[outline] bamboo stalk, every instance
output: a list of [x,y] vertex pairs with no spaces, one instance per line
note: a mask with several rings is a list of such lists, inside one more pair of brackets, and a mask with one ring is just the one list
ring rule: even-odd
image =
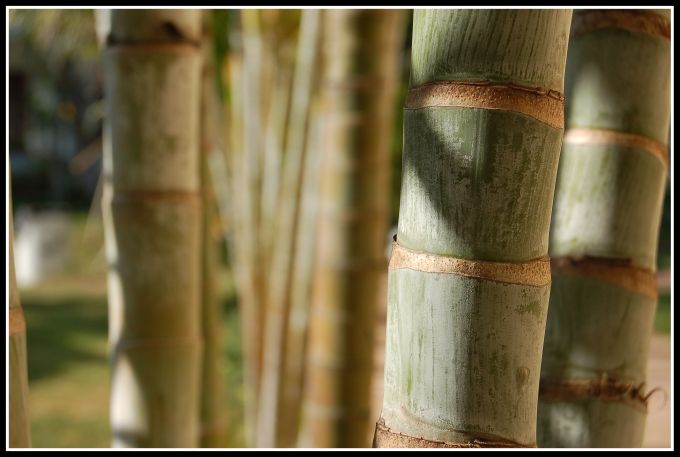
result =
[[261,341],[262,327],[260,323],[262,312],[262,305],[255,291],[253,279],[253,239],[252,226],[248,225],[248,214],[250,202],[248,196],[240,197],[247,185],[244,169],[244,141],[243,106],[245,102],[243,96],[243,49],[239,31],[240,11],[232,16],[233,22],[229,32],[230,51],[228,57],[228,71],[229,103],[225,110],[225,116],[227,120],[225,158],[228,168],[230,196],[226,199],[222,194],[222,200],[229,204],[233,234],[229,237],[231,257],[239,303],[239,317],[241,326],[244,378],[244,418],[245,440],[248,446],[255,446],[257,414],[257,403],[261,374]]
[[280,447],[293,447],[297,445],[302,405],[306,341],[308,337],[310,297],[314,264],[319,186],[320,141],[319,140],[321,119],[319,115],[318,103],[314,102],[310,110],[310,123],[306,148],[308,152],[303,170],[300,209],[297,225],[295,262],[291,279],[290,304],[285,342],[286,351],[285,364],[282,369],[283,386],[281,395],[279,443]]
[[668,13],[630,10],[575,11],[567,67],[565,140],[560,161],[549,250],[553,258],[553,282],[543,356],[538,414],[538,440],[541,447],[638,447],[642,445],[646,416],[646,367],[657,299],[655,271],[658,237],[667,172],[666,145],[670,112],[670,26]]
[[9,403],[8,407],[9,413],[9,448],[24,448],[31,447],[31,440],[30,419],[28,401],[28,381],[26,335],[26,326],[17,286],[13,251],[14,237],[11,189],[11,176],[8,171],[8,182],[9,204],[7,208],[8,215],[9,237],[8,241],[9,249],[9,294],[8,313],[9,333],[8,342],[9,364]]
[[388,307],[383,408],[374,439],[374,447],[535,447],[537,400],[542,347],[551,277],[546,256],[552,198],[562,137],[562,92],[571,10],[415,10],[414,15],[411,77],[404,115],[404,155],[398,231],[388,273]]
[[366,447],[370,445],[371,426],[369,422],[371,376],[373,369],[373,333],[380,281],[384,274],[385,261],[383,248],[389,220],[390,146],[394,97],[396,93],[397,69],[403,16],[399,10],[373,11],[330,10],[323,13],[324,40],[323,51],[324,72],[322,81],[323,113],[325,119],[319,210],[319,222],[312,301],[301,444],[306,447]]
[[216,287],[216,271],[219,266],[219,246],[218,239],[219,233],[214,230],[218,215],[210,171],[210,157],[213,153],[215,133],[214,102],[216,97],[215,88],[212,37],[212,30],[208,15],[203,13],[202,58],[203,62],[201,88],[201,152],[200,156],[202,199],[203,206],[201,239],[202,263],[201,301],[202,317],[202,332],[204,344],[202,370],[200,443],[202,447],[225,447],[227,427],[224,408],[224,377],[221,371],[221,327],[222,319],[219,299]]
[[104,151],[104,210],[109,278],[109,335],[111,350],[111,421],[114,447],[197,447],[199,440],[200,373],[202,357],[200,295],[199,99],[200,91],[200,10],[114,10],[111,14],[111,27],[105,59],[107,105],[107,118],[111,134],[111,149]]
[[281,392],[285,382],[282,376],[286,353],[285,340],[290,303],[291,270],[294,262],[296,225],[299,211],[301,176],[305,160],[305,150],[304,146],[311,93],[311,82],[316,54],[319,10],[303,10],[298,41],[298,51],[293,80],[293,91],[291,95],[291,109],[285,146],[285,152],[281,182],[279,210],[277,224],[277,243],[273,252],[268,292],[268,299],[263,341],[263,359],[261,392],[258,401],[258,419],[257,442],[259,447],[276,447],[280,441]]

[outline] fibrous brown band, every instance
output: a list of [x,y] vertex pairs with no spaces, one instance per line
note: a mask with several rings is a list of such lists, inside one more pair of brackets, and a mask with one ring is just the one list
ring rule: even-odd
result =
[[393,243],[392,254],[389,265],[389,270],[400,269],[406,269],[434,273],[443,273],[478,278],[504,283],[541,287],[548,285],[551,281],[550,262],[549,258],[545,257],[525,262],[497,262],[463,259],[410,250],[400,245],[395,239]]
[[558,276],[571,275],[591,278],[614,284],[633,292],[642,294],[655,300],[658,295],[656,274],[652,271],[632,266],[630,259],[618,259],[587,257],[580,259],[575,259],[568,257],[551,258],[551,267],[554,275]]
[[562,379],[546,378],[540,380],[539,389],[539,399],[543,401],[576,401],[594,399],[625,402],[644,411],[647,411],[647,401],[656,388],[644,395],[644,383],[625,382],[609,378],[604,373],[599,379]]
[[15,335],[25,333],[25,321],[24,314],[21,307],[13,307],[9,309],[9,331],[10,337]]
[[565,144],[584,145],[609,145],[633,148],[634,147],[641,148],[661,161],[664,167],[668,168],[668,149],[666,145],[652,139],[639,135],[605,129],[575,128],[566,130],[563,140]]
[[636,10],[590,10],[577,12],[573,15],[571,27],[571,37],[599,29],[610,28],[616,28],[625,30],[636,33],[642,33],[665,39],[670,40],[670,21],[656,13]]
[[405,109],[412,110],[433,107],[458,107],[505,110],[524,114],[557,129],[563,129],[564,123],[563,95],[556,91],[510,84],[497,84],[487,81],[466,82],[462,81],[436,81],[421,86],[410,88],[406,98]]
[[416,437],[394,431],[385,426],[384,422],[381,418],[377,423],[372,448],[521,448],[536,447],[536,444],[529,446],[498,438],[493,440],[471,436],[468,442],[455,443],[433,440],[420,437]]

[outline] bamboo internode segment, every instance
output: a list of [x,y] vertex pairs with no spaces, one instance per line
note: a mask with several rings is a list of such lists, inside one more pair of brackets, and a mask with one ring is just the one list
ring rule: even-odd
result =
[[551,259],[552,270],[555,275],[574,275],[591,278],[614,284],[632,292],[638,293],[656,300],[658,295],[656,275],[653,271],[633,266],[629,259],[621,259],[590,257],[576,259],[566,256]]
[[635,10],[593,10],[589,11],[574,12],[570,35],[573,37],[596,30],[607,28],[614,28],[623,29],[635,33],[641,33],[665,39],[670,40],[670,21],[666,18],[654,12]]
[[436,273],[444,273],[484,279],[504,283],[524,285],[535,287],[542,287],[550,284],[551,279],[550,266],[550,260],[547,256],[526,262],[497,262],[462,259],[411,250],[400,245],[395,237],[389,269],[408,269],[425,272]]
[[528,87],[515,84],[499,84],[488,81],[436,81],[409,89],[406,99],[405,109],[412,110],[433,107],[458,107],[505,110],[520,113],[531,117],[556,129],[562,129],[564,125],[564,98],[562,94],[553,90],[548,90],[537,87]]
[[18,307],[13,307],[9,309],[9,336],[11,337],[15,335],[25,333],[25,321],[24,314],[22,308]]
[[469,441],[457,443],[433,440],[420,437],[416,437],[394,431],[387,427],[382,419],[376,423],[376,428],[372,447],[377,448],[512,448],[535,447],[537,445],[528,446],[499,438],[492,439],[476,437],[470,435]]
[[605,373],[599,379],[569,379],[547,378],[541,379],[539,390],[539,398],[543,401],[577,401],[595,399],[607,401],[617,401],[624,402],[646,413],[648,399],[658,389],[654,389],[644,394],[644,383],[627,382],[609,378]]
[[203,341],[202,338],[194,337],[187,337],[181,338],[139,338],[123,339],[119,340],[113,348],[113,352],[124,351],[124,350],[149,347],[149,348],[160,347],[187,346],[202,345]]
[[566,130],[563,140],[565,144],[584,145],[607,145],[631,148],[640,148],[644,150],[661,161],[665,168],[668,169],[668,146],[646,136],[607,129],[589,128],[573,128]]

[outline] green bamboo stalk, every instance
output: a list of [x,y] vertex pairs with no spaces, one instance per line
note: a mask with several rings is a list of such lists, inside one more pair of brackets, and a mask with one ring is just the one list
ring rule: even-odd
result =
[[574,12],[566,74],[566,123],[565,140],[560,161],[551,230],[550,251],[553,258],[553,291],[551,295],[541,373],[541,388],[538,412],[538,442],[541,447],[641,447],[646,417],[646,367],[657,299],[655,270],[658,237],[667,172],[667,142],[670,111],[670,11],[588,10]]
[[390,146],[394,99],[398,77],[398,64],[404,15],[398,10],[328,10],[323,13],[323,76],[321,84],[324,122],[319,204],[319,222],[311,308],[301,445],[305,447],[366,447],[370,445],[371,426],[369,422],[371,377],[373,370],[373,333],[380,281],[385,272],[384,241],[389,221]]
[[296,227],[300,204],[301,178],[305,161],[305,139],[311,93],[311,83],[315,64],[319,19],[319,10],[303,10],[298,41],[298,52],[295,65],[291,106],[284,155],[277,223],[277,243],[272,254],[269,285],[267,292],[267,305],[263,341],[263,356],[262,376],[258,401],[257,442],[258,447],[277,447],[282,439],[282,423],[280,419],[283,404],[281,396],[285,381],[283,377],[286,353],[285,340],[290,304],[290,294],[291,276],[294,264]]
[[[231,264],[233,269],[239,301],[239,317],[241,325],[244,378],[244,423],[246,444],[251,447],[255,445],[257,414],[257,407],[261,375],[262,333],[263,304],[259,299],[253,280],[253,270],[255,266],[253,259],[254,235],[250,221],[251,201],[249,194],[243,191],[248,185],[245,169],[243,106],[245,102],[243,94],[243,51],[242,44],[238,39],[239,22],[235,21],[230,30],[230,52],[228,58],[228,73],[229,103],[225,111],[227,120],[225,158],[229,168],[230,187],[231,195],[226,200],[230,207],[233,234],[230,238]],[[240,13],[233,17],[240,18]]]
[[214,148],[215,134],[214,103],[217,97],[213,56],[212,29],[208,14],[203,13],[203,21],[202,58],[203,62],[201,88],[200,132],[201,136],[200,159],[203,215],[202,220],[201,246],[202,258],[201,295],[203,350],[201,396],[201,414],[200,441],[201,447],[225,447],[227,427],[224,407],[225,403],[224,390],[225,380],[221,368],[221,331],[222,319],[219,298],[217,294],[216,272],[219,267],[219,231],[214,230],[219,219],[210,170],[211,156]]
[[105,56],[107,115],[111,136],[111,149],[104,151],[104,209],[107,255],[109,266],[109,335],[111,350],[111,422],[114,447],[196,447],[199,442],[199,421],[202,345],[201,341],[200,276],[200,188],[199,159],[200,53],[201,23],[199,10],[113,10],[111,14],[111,27]]
[[388,307],[383,408],[374,439],[375,447],[535,447],[536,413],[541,355],[550,286],[550,271],[546,256],[551,207],[562,136],[562,92],[571,10],[415,10],[414,15],[411,76],[404,117],[404,154],[398,231],[388,273]]
[[11,177],[8,172],[9,180],[8,184],[9,204],[7,208],[9,223],[9,296],[8,311],[9,333],[8,342],[9,364],[9,448],[22,448],[31,447],[31,436],[29,415],[27,355],[26,342],[26,328],[17,285],[13,252],[14,237],[11,188]]

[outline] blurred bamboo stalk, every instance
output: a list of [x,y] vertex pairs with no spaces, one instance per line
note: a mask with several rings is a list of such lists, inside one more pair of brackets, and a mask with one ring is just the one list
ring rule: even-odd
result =
[[245,99],[243,87],[243,44],[239,11],[230,16],[231,26],[229,30],[229,50],[227,58],[226,84],[229,100],[224,108],[225,118],[225,162],[228,168],[229,196],[221,198],[229,208],[232,233],[228,238],[230,242],[231,261],[239,302],[239,317],[241,324],[241,337],[243,356],[244,382],[244,422],[246,446],[255,446],[255,435],[257,416],[257,400],[259,391],[261,364],[261,337],[262,331],[261,318],[263,305],[258,299],[253,278],[253,272],[256,266],[253,262],[254,227],[248,225],[251,201],[244,189],[247,188],[244,151],[244,123],[243,119]]
[[261,390],[258,402],[257,443],[258,447],[277,447],[284,437],[282,392],[285,386],[286,342],[292,278],[295,263],[297,223],[300,211],[300,198],[306,154],[305,145],[306,128],[308,120],[318,42],[319,10],[302,10],[298,42],[298,51],[295,63],[289,120],[284,151],[282,176],[280,182],[278,212],[276,222],[276,242],[273,246],[268,282],[267,303],[263,341],[263,356]]
[[217,270],[219,266],[219,245],[220,231],[214,229],[219,226],[219,216],[211,172],[211,156],[215,147],[215,110],[216,88],[211,16],[203,11],[201,100],[200,123],[200,156],[202,199],[203,212],[202,217],[201,249],[202,253],[201,299],[203,348],[200,441],[201,447],[225,447],[227,430],[224,392],[225,380],[221,370],[221,329],[222,320],[220,302],[217,292]]
[[560,160],[550,239],[553,279],[541,370],[538,416],[538,442],[541,447],[641,447],[644,434],[649,390],[645,387],[649,347],[657,302],[656,257],[664,194],[668,170],[667,144],[670,113],[670,10],[585,10],[574,12],[567,64],[566,85],[566,132]]
[[22,448],[31,447],[31,440],[28,399],[28,384],[26,334],[26,328],[24,314],[22,309],[17,285],[13,252],[14,238],[11,186],[11,174],[8,170],[8,198],[9,204],[7,208],[9,223],[9,301],[8,305],[9,323],[8,351],[9,355],[9,403],[8,407],[9,413],[9,448]]
[[299,430],[302,406],[304,373],[306,360],[305,351],[309,325],[309,310],[314,263],[318,198],[319,198],[320,160],[322,153],[320,147],[321,124],[323,120],[320,115],[318,104],[315,100],[310,108],[306,158],[303,172],[300,207],[297,226],[295,259],[292,269],[290,289],[290,305],[287,318],[287,330],[284,336],[286,352],[285,361],[282,368],[283,386],[281,394],[279,437],[278,447],[296,447]]
[[395,97],[400,74],[398,66],[404,29],[405,13],[399,10],[328,10],[323,12],[323,77],[321,85],[324,125],[322,134],[318,232],[314,273],[303,409],[303,426],[299,443],[305,447],[369,447],[372,430],[369,420],[371,403],[371,376],[373,372],[373,335],[381,282],[385,274],[384,242],[389,224],[390,157]]
[[200,193],[199,134],[201,62],[200,56],[201,24],[200,10],[113,10],[104,63],[106,72],[107,120],[111,136],[111,147],[104,150],[104,172],[103,211],[109,272],[109,332],[112,371],[111,386],[111,422],[114,447],[196,447],[199,443],[199,426],[202,344],[201,340],[200,279]]

